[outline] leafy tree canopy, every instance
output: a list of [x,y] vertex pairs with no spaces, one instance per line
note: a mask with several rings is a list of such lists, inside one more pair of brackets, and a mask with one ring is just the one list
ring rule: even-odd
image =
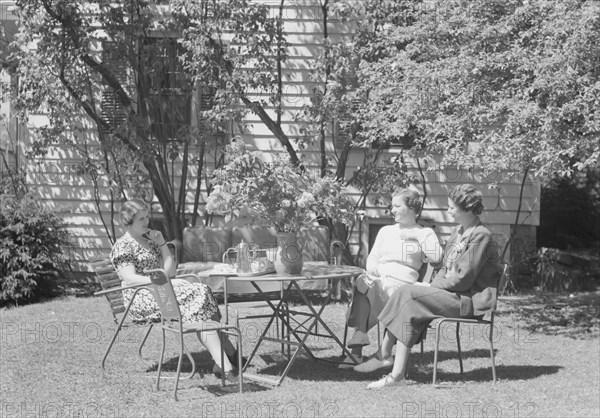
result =
[[[75,151],[84,161],[80,169],[95,180],[102,176],[118,200],[130,197],[136,190],[124,190],[128,178],[135,178],[138,184],[146,179],[162,208],[169,237],[179,237],[186,222],[186,198],[191,191],[194,195],[194,220],[197,212],[207,139],[220,137],[215,132],[233,130],[242,119],[244,108],[238,105],[241,98],[252,108],[261,109],[262,103],[247,99],[248,92],[272,90],[273,79],[269,57],[275,56],[276,19],[269,17],[269,7],[246,0],[226,0],[204,1],[177,0],[153,3],[142,0],[118,2],[103,0],[17,0],[15,11],[20,20],[19,32],[15,39],[16,51],[12,58],[20,82],[13,102],[24,118],[33,113],[47,115],[50,123],[34,130],[37,138],[33,151],[43,154],[50,145],[61,144]],[[197,174],[195,185],[188,183],[189,168],[195,166]],[[181,164],[181,172],[174,171],[174,160]],[[101,150],[95,147],[96,138],[100,140]]]
[[369,0],[357,3],[338,2],[338,15],[350,20],[362,17],[358,22],[359,30],[352,46],[352,53],[361,59],[358,72],[363,100],[358,114],[361,130],[357,136],[364,144],[379,141],[403,141],[419,150],[442,154],[442,163],[468,168],[526,170],[533,175],[545,177],[570,175],[574,171],[597,164],[600,153],[600,4],[596,1],[575,0],[441,1],[404,1]]

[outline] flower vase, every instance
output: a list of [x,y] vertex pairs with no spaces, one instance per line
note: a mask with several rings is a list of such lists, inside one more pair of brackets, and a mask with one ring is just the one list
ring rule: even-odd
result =
[[303,249],[301,244],[299,241],[297,233],[293,232],[281,232],[277,234],[277,249],[275,254],[274,263],[275,271],[279,274],[300,274],[303,266]]

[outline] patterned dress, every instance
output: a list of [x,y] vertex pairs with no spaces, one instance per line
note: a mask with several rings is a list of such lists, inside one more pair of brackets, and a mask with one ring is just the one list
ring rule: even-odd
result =
[[[217,302],[210,288],[204,284],[183,282],[185,283],[174,283],[174,292],[179,303],[183,323],[198,322],[209,320],[219,321],[221,317]],[[147,240],[150,250],[146,249],[127,233],[115,242],[110,255],[111,261],[117,270],[126,265],[133,265],[137,274],[145,275],[144,270],[163,268],[160,248],[154,242]],[[150,291],[143,289],[138,292],[130,309],[131,318],[135,321],[143,322],[160,320],[159,308]],[[123,289],[124,303],[128,304],[135,290],[131,289]]]

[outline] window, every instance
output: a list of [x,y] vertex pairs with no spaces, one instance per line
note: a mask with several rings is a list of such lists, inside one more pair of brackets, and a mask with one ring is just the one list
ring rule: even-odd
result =
[[148,111],[151,118],[151,129],[156,138],[165,139],[176,139],[182,127],[190,126],[191,114],[191,101],[192,87],[190,79],[184,72],[179,57],[184,51],[174,38],[150,38],[145,40],[144,50],[145,66],[147,73],[145,83],[149,90],[147,101]]

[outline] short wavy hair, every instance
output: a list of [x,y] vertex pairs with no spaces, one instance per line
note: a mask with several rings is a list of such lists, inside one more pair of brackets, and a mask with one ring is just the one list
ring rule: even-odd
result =
[[148,210],[148,205],[144,200],[140,199],[132,199],[123,203],[121,207],[120,214],[120,221],[123,226],[128,226],[132,224],[136,214],[143,210]]
[[461,184],[463,185],[458,185],[452,188],[449,194],[449,198],[454,202],[454,204],[464,211],[470,212],[477,216],[481,214],[484,208],[483,203],[483,197],[481,192],[471,184]]
[[423,205],[423,202],[420,195],[417,191],[408,188],[404,188],[395,192],[392,196],[392,200],[397,197],[401,197],[408,208],[412,210],[415,214],[419,213]]

